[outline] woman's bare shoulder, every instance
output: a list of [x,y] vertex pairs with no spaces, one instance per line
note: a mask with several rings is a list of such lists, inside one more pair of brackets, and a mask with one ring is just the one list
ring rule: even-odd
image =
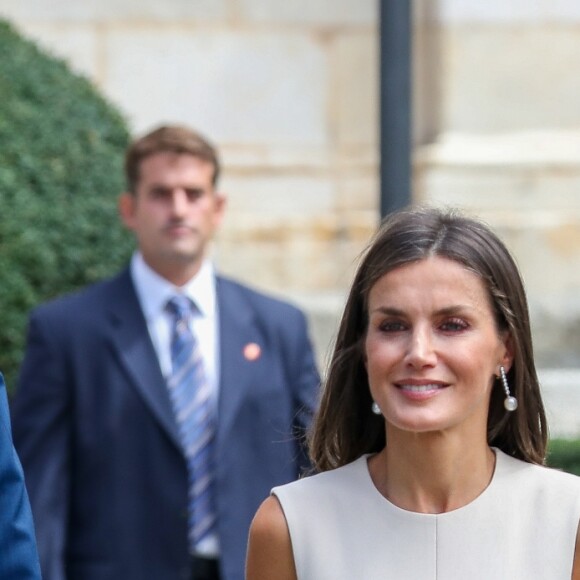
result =
[[281,580],[297,580],[290,536],[284,513],[280,504],[275,496],[270,496],[262,503],[253,520],[250,529],[246,569],[246,580],[270,580],[274,578]]

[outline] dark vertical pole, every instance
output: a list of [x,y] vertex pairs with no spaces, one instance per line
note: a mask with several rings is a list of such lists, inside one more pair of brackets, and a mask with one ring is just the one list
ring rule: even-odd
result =
[[380,8],[380,156],[381,199],[380,208],[382,218],[393,211],[409,204],[411,200],[411,22],[412,0],[379,0]]

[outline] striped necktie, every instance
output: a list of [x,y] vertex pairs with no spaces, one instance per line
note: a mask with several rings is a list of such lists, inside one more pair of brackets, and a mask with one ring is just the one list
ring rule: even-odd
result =
[[188,508],[189,520],[189,532],[188,536],[190,551],[193,553],[200,542],[216,531],[216,512],[214,502],[214,451],[215,425],[210,398],[210,388],[205,376],[203,360],[197,339],[191,330],[190,324],[195,306],[189,298],[179,295],[168,301],[167,309],[173,316],[173,328],[171,344],[172,371],[168,381],[168,387],[187,463],[189,484]]

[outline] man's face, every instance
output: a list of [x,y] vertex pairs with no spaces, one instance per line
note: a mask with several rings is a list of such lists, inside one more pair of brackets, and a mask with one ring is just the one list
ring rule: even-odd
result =
[[196,274],[206,254],[207,247],[222,219],[225,206],[225,198],[214,190],[212,182],[214,168],[210,163],[192,155],[163,152],[150,155],[141,163],[138,183],[134,194],[126,193],[121,196],[120,211],[124,224],[135,233],[139,248],[146,262],[153,270],[176,285],[182,285]]

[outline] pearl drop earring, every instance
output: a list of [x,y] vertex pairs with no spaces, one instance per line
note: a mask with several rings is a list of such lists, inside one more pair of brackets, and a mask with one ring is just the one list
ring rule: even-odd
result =
[[518,403],[516,397],[512,396],[510,392],[506,374],[504,366],[500,366],[500,375],[503,385],[504,390],[506,395],[504,402],[504,406],[507,411],[512,412],[516,410],[518,406]]

